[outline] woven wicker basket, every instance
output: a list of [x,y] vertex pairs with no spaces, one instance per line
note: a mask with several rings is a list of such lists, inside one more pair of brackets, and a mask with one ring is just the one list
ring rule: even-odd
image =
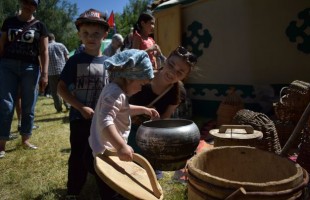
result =
[[284,121],[289,121],[296,125],[298,122],[305,109],[310,101],[310,84],[302,81],[296,80],[291,83],[288,87],[283,87],[280,92],[280,101],[273,104],[274,110],[276,115],[279,120]]
[[263,134],[263,139],[259,140],[257,140],[257,144],[256,147],[261,149],[279,154],[281,150],[281,146],[279,140],[277,131],[273,121],[268,118],[265,114],[251,111],[252,110],[243,109],[239,111],[238,111],[236,115],[234,117],[233,121],[235,124],[244,125],[251,125],[254,129],[262,132]]
[[[277,120],[274,122],[278,135],[279,141],[281,145],[281,147],[285,147],[284,146],[293,132],[295,125],[291,122],[287,121],[283,121]],[[299,138],[297,139],[296,139],[292,146],[292,148],[297,148],[300,143],[300,138]]]

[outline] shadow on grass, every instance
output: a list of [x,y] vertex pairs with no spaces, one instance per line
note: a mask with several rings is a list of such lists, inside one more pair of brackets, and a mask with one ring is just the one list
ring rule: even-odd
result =
[[69,117],[70,116],[65,116],[67,117],[63,117],[62,121],[64,122],[62,123],[69,123],[70,122]]
[[65,149],[61,149],[60,152],[63,153],[70,153],[71,149],[72,148],[67,148]]
[[7,153],[13,152],[17,150],[16,146],[15,148],[7,149],[4,151]]
[[43,193],[33,199],[36,200],[40,200],[44,199],[48,196],[51,196],[52,193],[55,197],[55,199],[64,200],[65,200],[66,193],[66,189],[54,189],[45,193]]
[[63,116],[59,117],[51,118],[45,119],[47,118],[43,119],[35,120],[35,122],[45,122],[60,121],[60,120],[64,123],[69,123],[69,117],[67,116]]
[[[92,174],[88,174],[86,182],[79,196],[79,200],[101,200],[97,187],[95,179]],[[53,189],[41,194],[33,199],[34,200],[39,200],[46,199],[49,197],[53,196],[52,198],[56,200],[65,200],[66,194],[67,194],[67,190],[62,188],[55,188],[57,189]]]

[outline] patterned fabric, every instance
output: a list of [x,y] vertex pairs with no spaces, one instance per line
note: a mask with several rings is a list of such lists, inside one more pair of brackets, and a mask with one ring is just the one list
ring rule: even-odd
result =
[[49,56],[49,60],[48,75],[59,75],[63,69],[66,63],[66,55],[70,54],[69,53],[66,47],[61,43],[55,42],[56,41],[51,41],[48,46]]
[[128,50],[126,50],[111,57],[106,60],[105,59],[104,65],[106,68],[110,73],[110,77],[112,78],[116,78],[120,77],[130,79],[152,79],[154,76],[153,72],[153,68],[149,58],[146,52],[142,50],[132,49]]

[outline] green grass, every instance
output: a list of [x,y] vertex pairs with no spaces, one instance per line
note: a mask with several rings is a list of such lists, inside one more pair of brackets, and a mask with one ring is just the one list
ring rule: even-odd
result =
[[[36,108],[35,123],[39,128],[33,131],[31,142],[40,148],[36,150],[26,150],[21,147],[21,141],[20,137],[15,140],[7,142],[6,149],[6,157],[0,160],[0,169],[1,173],[0,184],[0,194],[1,200],[28,200],[32,199],[37,200],[56,200],[63,199],[66,193],[67,169],[67,162],[70,151],[69,136],[69,129],[68,112],[56,113],[51,98],[39,97]],[[186,185],[172,181],[173,172],[164,172],[164,178],[159,181],[163,189],[165,200],[178,200],[187,199],[187,192]],[[87,200],[98,199],[95,181],[90,175],[81,195],[81,200]],[[12,126],[12,133],[17,133],[17,121],[15,116]]]

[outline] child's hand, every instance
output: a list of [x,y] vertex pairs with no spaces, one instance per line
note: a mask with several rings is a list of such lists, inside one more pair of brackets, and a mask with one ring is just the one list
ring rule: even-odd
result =
[[126,144],[127,145],[125,145],[119,149],[118,149],[117,153],[120,160],[125,161],[132,161],[133,159],[133,155],[134,151],[133,150],[131,146],[130,148],[130,146]]
[[155,44],[151,47],[152,52],[153,51],[159,51],[161,54],[161,51],[159,45]]
[[156,119],[160,118],[160,116],[158,112],[153,108],[146,108],[146,110],[144,114],[145,114],[151,117],[152,121],[154,119]]
[[156,56],[158,56],[162,55],[161,49],[160,49],[159,45],[155,44],[156,46],[156,51],[157,49],[156,54]]
[[92,118],[94,114],[94,110],[93,109],[89,107],[84,106],[79,110],[82,115],[85,119],[90,119]]

